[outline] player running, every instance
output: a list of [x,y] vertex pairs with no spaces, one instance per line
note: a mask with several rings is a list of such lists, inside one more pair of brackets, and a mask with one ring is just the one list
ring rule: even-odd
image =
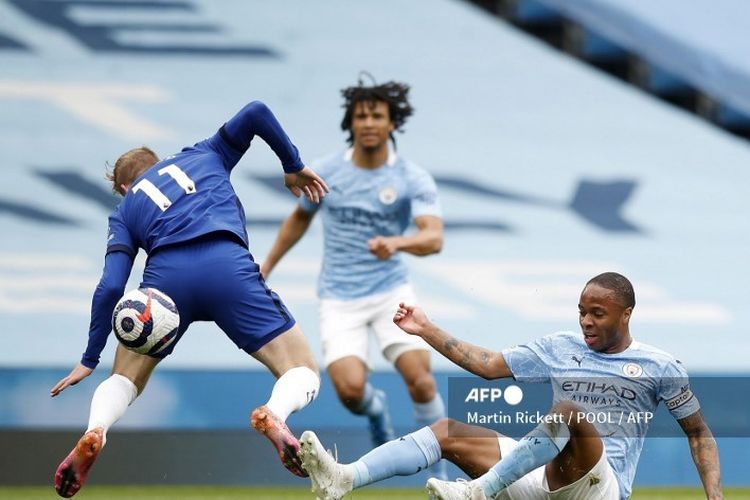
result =
[[579,320],[583,335],[564,331],[497,353],[460,341],[432,324],[420,308],[402,304],[395,314],[393,321],[407,333],[419,336],[457,365],[485,379],[512,377],[520,381],[552,383],[554,398],[547,419],[518,442],[487,429],[445,419],[377,448],[350,465],[337,464],[312,432],[306,431],[301,438],[303,467],[310,473],[314,491],[320,500],[338,499],[352,490],[392,476],[414,474],[443,458],[452,461],[474,480],[449,482],[432,478],[426,483],[430,498],[447,500],[522,499],[578,500],[583,499],[626,499],[630,496],[635,472],[648,426],[644,421],[623,425],[595,425],[580,417],[591,411],[615,415],[653,412],[661,400],[687,435],[693,459],[708,499],[722,499],[718,449],[689,385],[686,371],[676,359],[665,352],[632,339],[628,324],[636,301],[631,283],[622,275],[610,272],[593,277],[584,288],[579,301]]
[[251,412],[251,426],[270,439],[287,469],[304,477],[297,454],[299,444],[284,422],[291,413],[303,408],[317,396],[320,382],[317,365],[299,326],[277,295],[267,287],[249,250],[244,210],[228,178],[256,135],[270,146],[283,165],[285,186],[296,196],[304,195],[315,204],[329,191],[325,182],[302,162],[298,152],[269,108],[256,100],[245,106],[212,136],[161,161],[150,149],[143,147],[128,151],[117,160],[110,176],[114,191],[124,197],[110,217],[104,271],[93,297],[88,346],[79,364],[50,390],[53,397],[90,375],[97,365],[111,329],[111,317],[116,302],[121,297],[139,248],[149,255],[140,287],[155,287],[173,299],[181,316],[176,341],[154,356],[137,354],[118,344],[111,376],[98,386],[92,399],[87,431],[56,471],[55,488],[60,496],[71,497],[84,485],[90,468],[106,442],[107,431],[143,390],[158,361],[169,355],[193,321],[214,321],[237,346],[260,361],[278,378],[267,403]]
[[[350,149],[338,152],[316,164],[316,169],[331,185],[331,194],[319,206],[303,200],[282,225],[275,243],[260,269],[266,279],[279,261],[305,233],[317,212],[322,219],[324,232],[324,254],[318,285],[320,301],[320,326],[324,363],[340,400],[351,413],[368,417],[373,447],[394,439],[385,392],[369,383],[368,334],[373,332],[384,356],[400,373],[411,397],[418,426],[428,425],[445,416],[445,408],[430,368],[430,348],[420,339],[405,334],[392,323],[392,311],[401,302],[414,302],[414,294],[401,253],[424,256],[440,252],[443,241],[443,225],[436,183],[427,171],[399,155],[389,147],[389,140],[395,146],[394,132],[400,131],[413,111],[408,99],[409,85],[393,81],[367,86],[360,80],[359,84],[342,90],[345,109],[340,128],[349,134]],[[412,221],[418,230],[404,234]]]

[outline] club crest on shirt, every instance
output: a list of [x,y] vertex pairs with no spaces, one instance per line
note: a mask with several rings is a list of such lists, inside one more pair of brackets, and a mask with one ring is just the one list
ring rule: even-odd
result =
[[643,368],[639,364],[630,362],[623,365],[622,371],[627,377],[636,378],[640,377],[643,373]]
[[393,186],[385,186],[378,194],[378,198],[383,205],[391,205],[395,202],[398,197],[396,190]]
[[394,203],[398,197],[397,192],[395,188],[391,186],[388,186],[381,189],[378,196],[381,203],[386,205],[390,205]]

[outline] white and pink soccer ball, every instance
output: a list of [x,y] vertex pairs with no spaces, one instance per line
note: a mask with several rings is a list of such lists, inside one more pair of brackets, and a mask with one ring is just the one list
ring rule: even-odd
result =
[[112,325],[115,335],[124,346],[132,351],[142,354],[152,355],[160,352],[169,346],[176,338],[179,324],[179,313],[172,299],[162,292],[153,288],[139,288],[127,292],[117,304],[113,312]]

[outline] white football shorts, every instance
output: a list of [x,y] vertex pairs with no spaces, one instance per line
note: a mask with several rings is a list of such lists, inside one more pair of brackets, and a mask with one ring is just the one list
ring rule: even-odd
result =
[[[620,500],[619,484],[614,471],[607,460],[606,450],[604,450],[599,460],[592,470],[575,482],[553,491],[549,490],[544,465],[527,474],[494,497],[497,500]],[[509,453],[518,445],[517,441],[508,437],[502,436],[498,438],[501,456],[505,456]]]
[[419,337],[405,333],[393,323],[393,316],[400,302],[415,304],[415,296],[412,286],[407,283],[386,292],[352,300],[343,300],[326,298],[320,300],[320,331],[324,363],[326,367],[335,361],[348,356],[356,356],[369,366],[368,357],[369,334],[371,330],[385,358],[393,364],[402,353],[413,350],[430,350],[430,346]]

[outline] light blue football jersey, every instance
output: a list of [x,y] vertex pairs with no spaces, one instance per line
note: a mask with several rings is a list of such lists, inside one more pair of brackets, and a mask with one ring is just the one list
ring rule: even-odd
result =
[[388,291],[408,281],[407,268],[398,253],[383,262],[368,251],[368,242],[372,237],[402,235],[415,217],[426,215],[442,217],[435,181],[427,171],[391,152],[385,165],[374,169],[360,168],[351,162],[353,150],[349,149],[313,163],[313,168],[328,184],[330,191],[318,206],[304,199],[299,204],[308,212],[321,211],[324,230],[324,255],[318,282],[318,293],[321,298],[354,299]]
[[536,340],[527,344],[514,347],[501,351],[516,380],[523,382],[545,382],[553,384],[553,404],[562,400],[572,400],[594,419],[604,420],[594,424],[603,440],[609,462],[618,477],[622,499],[630,496],[637,465],[649,424],[643,420],[638,421],[638,415],[644,416],[655,411],[659,401],[663,401],[674,418],[681,419],[690,416],[700,409],[699,402],[690,389],[687,372],[673,356],[654,347],[634,341],[624,352],[613,354],[597,353],[585,344],[581,333],[560,332]]

